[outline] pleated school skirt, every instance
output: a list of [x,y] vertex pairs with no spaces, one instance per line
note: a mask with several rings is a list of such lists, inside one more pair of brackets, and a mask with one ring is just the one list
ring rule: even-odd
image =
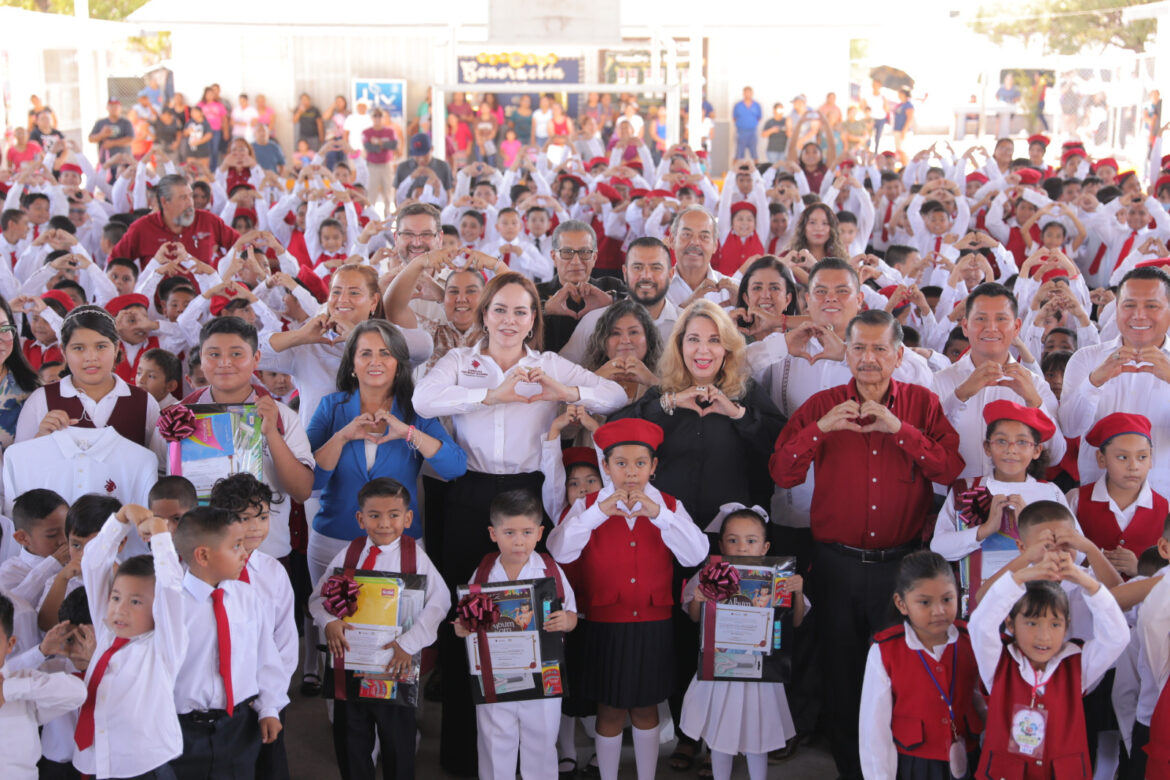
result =
[[585,637],[584,667],[582,671],[581,693],[587,699],[619,709],[654,706],[668,698],[674,691],[674,657],[672,621],[667,619],[659,621],[624,623],[609,623],[590,621]]
[[[956,780],[950,770],[949,762],[929,759],[898,753],[897,780]],[[980,752],[976,750],[968,753],[967,772],[961,780],[967,780],[972,777],[975,770],[979,765]]]

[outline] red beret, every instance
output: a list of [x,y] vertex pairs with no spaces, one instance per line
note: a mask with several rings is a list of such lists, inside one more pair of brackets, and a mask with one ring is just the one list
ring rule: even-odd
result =
[[632,188],[629,193],[629,196],[632,200],[645,197],[647,196],[649,191],[645,189],[641,188]]
[[[246,208],[237,208],[233,219],[240,217],[246,217],[250,219],[253,225],[258,225],[258,217],[257,213],[254,209]],[[366,221],[368,222],[368,217]]]
[[1067,270],[1058,267],[1050,270],[1041,276],[1041,283],[1043,283],[1059,277],[1069,278]]
[[1165,171],[1170,165],[1170,154],[1166,154],[1168,155],[1163,155],[1160,161],[1160,168]]
[[1117,179],[1119,184],[1124,182],[1128,178],[1132,176],[1136,176],[1136,172],[1133,169],[1129,170],[1123,171],[1118,174]]
[[610,177],[609,184],[614,187],[623,186],[629,188],[633,187],[633,184],[631,180],[624,177]]
[[586,464],[591,465],[596,468],[599,467],[596,449],[592,447],[571,447],[564,450],[562,454],[563,467],[567,470],[577,465]]
[[1156,180],[1154,188],[1154,192],[1157,193],[1162,187],[1170,185],[1170,175],[1165,175],[1160,177]]
[[1138,262],[1134,267],[1165,267],[1170,266],[1170,257],[1164,257],[1160,258],[1157,258],[1145,260]]
[[1020,422],[1035,430],[1039,434],[1041,442],[1049,440],[1055,433],[1055,425],[1042,408],[1031,408],[1006,400],[994,400],[984,406],[983,415],[985,423],[989,425],[999,420],[1012,420]]
[[855,162],[852,160],[845,160],[838,164],[838,169],[843,170],[851,169],[855,166]]
[[893,158],[897,157],[896,156],[895,152],[889,151],[884,151],[879,154],[882,156]]
[[582,188],[587,187],[583,179],[573,174],[563,173],[558,176],[558,180],[563,180],[567,179],[575,182]]
[[1077,148],[1069,148],[1062,152],[1061,159],[1061,164],[1064,165],[1072,158],[1078,157],[1083,159],[1087,156],[1083,149]]
[[730,211],[732,215],[733,215],[741,211],[750,211],[753,215],[757,215],[757,210],[754,204],[747,201],[739,201],[732,204]]
[[1095,174],[1101,167],[1109,167],[1113,168],[1115,172],[1120,168],[1115,158],[1102,158],[1092,165],[1092,169]]
[[971,173],[966,176],[966,183],[979,182],[980,184],[984,184],[988,182],[988,177],[981,172],[977,171]]
[[626,418],[606,423],[594,431],[593,438],[594,442],[603,452],[607,452],[614,447],[625,444],[641,444],[655,451],[661,446],[664,436],[662,428],[656,424],[639,418]]
[[65,163],[59,169],[61,173],[68,172],[73,172],[79,174],[79,175],[83,173],[82,167],[72,163]]
[[620,192],[612,186],[604,182],[598,182],[596,186],[596,191],[610,201],[614,205],[621,202],[622,196]]
[[1085,436],[1085,440],[1090,446],[1103,447],[1110,440],[1118,435],[1129,434],[1138,434],[1152,440],[1152,427],[1148,418],[1143,415],[1117,412],[1107,415],[1097,422]]
[[141,306],[145,308],[149,308],[150,303],[146,296],[136,293],[121,295],[113,298],[106,303],[105,307],[108,312],[115,317],[124,309],[131,306]]
[[228,304],[232,299],[226,296],[220,295],[214,295],[210,300],[209,309],[211,314],[216,317],[220,316]]
[[634,169],[640,171],[643,169],[643,165],[640,159],[632,159],[624,163],[626,166]]
[[646,192],[645,196],[652,198],[669,198],[673,196],[673,193],[668,190],[662,189],[653,189]]
[[1050,143],[1050,139],[1046,136],[1042,134],[1036,134],[1029,136],[1027,140],[1029,145],[1038,144],[1046,148]]
[[1035,185],[1039,184],[1041,176],[1040,172],[1033,168],[1024,167],[1014,172],[1019,176],[1021,184],[1031,185]]
[[72,311],[76,304],[72,298],[62,290],[54,289],[42,293],[40,297],[44,300],[53,300],[58,302],[65,308],[66,312]]
[[596,166],[600,165],[608,167],[609,159],[603,156],[599,156],[590,159],[586,164],[586,168],[590,170]]

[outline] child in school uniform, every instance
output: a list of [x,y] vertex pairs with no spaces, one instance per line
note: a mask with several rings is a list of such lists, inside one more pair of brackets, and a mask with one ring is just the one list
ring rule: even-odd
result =
[[38,624],[41,631],[48,631],[59,622],[58,615],[61,603],[69,594],[82,585],[82,561],[86,545],[101,529],[106,519],[121,509],[121,503],[115,498],[94,494],[87,494],[80,497],[69,509],[66,516],[66,533],[69,555],[69,560],[45,586],[38,603]]
[[861,764],[865,778],[898,778],[902,780],[946,780],[970,776],[969,767],[975,764],[983,721],[977,709],[983,703],[977,692],[978,672],[965,622],[957,619],[959,596],[951,565],[939,554],[923,551],[910,554],[900,562],[893,603],[904,621],[877,634],[867,658],[859,723]]
[[176,394],[181,394],[182,380],[182,364],[179,358],[173,353],[161,348],[147,350],[138,361],[137,370],[134,381],[135,386],[146,391],[158,402],[161,411],[179,402]]
[[142,356],[150,350],[162,348],[173,353],[182,352],[186,346],[186,338],[180,326],[168,320],[154,320],[149,315],[151,301],[139,292],[114,297],[105,304],[105,309],[114,317],[121,348],[121,357],[115,367],[115,373],[127,383],[135,383]]
[[182,515],[198,506],[197,492],[193,484],[187,479],[181,476],[170,475],[159,478],[151,489],[148,495],[148,506],[152,513],[167,520],[169,531],[173,533],[177,528]]
[[[332,560],[310,597],[309,609],[316,623],[323,628],[331,655],[338,661],[350,647],[344,636],[350,626],[325,610],[322,588],[336,568],[359,568],[363,570],[420,574],[426,577],[424,604],[410,628],[385,648],[395,651],[385,672],[396,677],[409,673],[413,656],[436,641],[438,626],[451,608],[451,593],[431,560],[404,531],[413,523],[409,491],[391,478],[377,478],[366,483],[358,493],[358,525],[368,534],[353,541]],[[375,768],[371,757],[376,728],[387,776],[408,780],[415,775],[416,709],[384,700],[359,698],[350,673],[346,673],[347,698],[334,700],[333,743],[342,776],[359,780],[373,780]]]
[[[671,583],[674,561],[684,566],[697,566],[710,550],[707,539],[676,499],[659,491],[649,482],[657,466],[656,452],[665,435],[658,425],[634,417],[601,425],[592,437],[604,455],[602,466],[613,482],[602,490],[577,501],[563,521],[550,534],[547,547],[560,564],[580,561],[584,611],[590,622],[586,640],[586,666],[581,692],[598,703],[596,750],[601,779],[617,779],[623,728],[628,714],[632,722],[635,756],[640,780],[654,777],[658,754],[658,705],[672,693],[674,675]],[[636,572],[639,577],[615,577],[614,572]]]
[[[263,607],[269,611],[274,643],[282,661],[284,677],[290,679],[297,666],[299,637],[294,619],[294,594],[288,574],[281,562],[258,549],[268,535],[270,520],[270,508],[274,500],[272,489],[249,473],[238,473],[219,480],[213,486],[209,500],[211,506],[227,510],[240,518],[245,527],[244,546],[247,558],[238,578],[255,588]],[[289,772],[282,730],[274,743],[262,745],[256,772],[257,778],[288,778]]]
[[[87,696],[79,714],[74,735],[74,766],[83,774],[98,778],[173,777],[167,764],[182,753],[183,738],[171,695],[190,638],[184,623],[183,571],[164,519],[156,517],[145,507],[129,504],[110,516],[86,547],[81,566],[91,616],[104,616],[94,622],[96,646],[86,673]],[[149,536],[152,554],[131,557],[114,568],[120,548],[131,533]]]
[[1120,574],[1129,579],[1137,574],[1138,555],[1159,541],[1170,506],[1166,498],[1153,491],[1147,479],[1153,459],[1151,422],[1141,414],[1113,413],[1100,419],[1086,435],[1086,443],[1098,448],[1097,464],[1106,471],[1096,482],[1075,488],[1068,493],[1068,504],[1076,515],[1085,536],[1101,549]]
[[15,670],[8,667],[5,662],[15,646],[13,604],[6,596],[0,595],[0,776],[8,780],[38,780],[37,762],[41,759],[41,746],[38,727],[82,705],[86,697],[85,684],[75,676],[61,672],[47,673],[29,669]]
[[[699,680],[697,676],[691,681],[683,700],[680,727],[689,736],[706,742],[711,752],[711,767],[715,780],[730,779],[734,755],[745,753],[750,780],[766,780],[769,751],[783,749],[796,734],[783,683],[750,683]],[[726,556],[765,556],[770,547],[767,537],[768,518],[759,507],[747,508],[740,504],[727,504],[707,528],[707,533],[719,533],[721,553]],[[682,594],[682,607],[692,619],[699,622],[706,599],[698,588],[699,579],[696,575],[689,580]],[[799,626],[809,605],[803,595],[803,578],[795,574],[785,582],[786,592],[793,595],[793,626]]]
[[[560,699],[487,703],[476,706],[479,771],[480,780],[515,780],[518,755],[523,780],[540,780],[558,775],[557,745],[561,708]],[[530,491],[516,490],[498,494],[491,503],[489,535],[499,548],[499,552],[486,555],[470,581],[478,586],[498,582],[554,577],[562,594],[561,609],[549,614],[542,627],[545,632],[570,632],[577,624],[575,597],[566,577],[550,556],[533,551],[543,532],[541,504]],[[457,620],[454,633],[462,638],[472,634]]]
[[23,492],[13,501],[10,512],[14,528],[13,539],[19,547],[18,553],[0,563],[0,591],[11,593],[24,602],[37,604],[46,583],[58,573],[68,559],[68,551],[65,524],[69,506],[61,496],[51,490],[37,488]]
[[[1089,778],[1093,776],[1082,698],[1115,662],[1129,642],[1126,620],[1110,591],[1077,564],[1071,551],[1063,550],[1056,535],[1047,530],[1026,549],[1006,572],[991,584],[970,618],[969,634],[982,682],[990,693],[982,752],[976,777]],[[1082,644],[1069,641],[1071,604],[1061,582],[1069,583],[1082,592],[1092,618],[1092,638]],[[1072,521],[1071,514],[1052,502],[1041,502],[1024,509],[1020,525],[1032,525],[1033,519]],[[1006,618],[1010,637],[1004,640],[1000,628]]]
[[288,704],[287,689],[290,682],[273,639],[270,613],[253,587],[238,581],[247,556],[244,546],[245,525],[236,514],[214,507],[199,507],[184,514],[174,535],[175,548],[188,570],[182,581],[184,618],[188,636],[199,639],[189,644],[174,687],[174,702],[183,736],[183,754],[170,764],[179,779],[228,776],[252,777],[261,745],[273,742],[282,729],[279,713]]
[[[1046,500],[1064,504],[1063,492],[1054,484],[1038,481],[1035,475],[1043,475],[1043,444],[1055,434],[1055,426],[1042,408],[1031,408],[1006,400],[997,400],[986,404],[982,413],[988,430],[982,447],[993,463],[992,474],[971,480],[960,479],[951,488],[939,514],[930,548],[950,561],[960,561],[961,596],[965,602],[978,591],[982,584],[1016,556],[1019,533],[1014,521],[1025,506],[1035,501]],[[962,603],[964,615],[975,605]]]

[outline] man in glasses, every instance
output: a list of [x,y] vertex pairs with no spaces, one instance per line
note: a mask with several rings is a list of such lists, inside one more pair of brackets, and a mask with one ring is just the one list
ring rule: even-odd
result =
[[582,316],[591,311],[607,306],[617,297],[625,296],[625,284],[615,277],[590,278],[597,256],[597,238],[593,229],[584,221],[570,220],[559,224],[552,234],[552,252],[556,273],[555,279],[537,286],[544,307],[545,319],[544,350],[558,351],[567,343]]

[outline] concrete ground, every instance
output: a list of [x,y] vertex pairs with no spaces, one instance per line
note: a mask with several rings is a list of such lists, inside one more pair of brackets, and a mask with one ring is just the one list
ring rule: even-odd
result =
[[[340,777],[334,760],[330,729],[324,698],[301,698],[299,691],[299,672],[294,678],[294,690],[290,692],[291,702],[286,712],[286,741],[292,780],[329,780]],[[835,767],[825,744],[822,740],[811,745],[802,745],[797,754],[786,762],[769,767],[768,778],[799,778],[803,780],[832,780],[836,775]],[[455,777],[439,769],[438,737],[441,706],[437,703],[425,701],[420,712],[421,741],[419,746],[417,777],[421,780],[442,780]],[[664,744],[658,770],[658,778],[697,778],[697,769],[684,773],[673,771],[666,762],[673,746]],[[623,753],[621,780],[633,780],[635,776],[632,746],[627,738]],[[582,764],[592,755],[591,741],[579,728],[577,741],[580,760]],[[736,764],[733,778],[747,780],[747,771],[741,757]]]

